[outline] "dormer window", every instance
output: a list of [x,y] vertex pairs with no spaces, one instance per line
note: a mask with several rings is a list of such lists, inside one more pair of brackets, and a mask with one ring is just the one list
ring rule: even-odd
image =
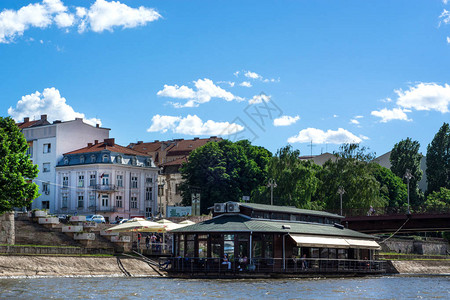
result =
[[148,167],[152,166],[152,161],[149,157],[146,161],[146,166],[150,166]]
[[66,157],[64,159],[64,165],[68,165],[69,163],[69,159],[70,158]]
[[102,157],[102,162],[109,162],[109,158],[108,154],[104,154]]
[[85,161],[85,156],[80,156],[80,163],[84,163]]
[[116,161],[119,165],[120,164],[122,163],[122,155],[121,157],[120,155],[116,157]]
[[137,164],[137,160],[135,156],[134,155],[131,159],[131,163],[132,165],[136,165]]
[[95,155],[91,155],[91,163],[95,163],[96,161],[96,156]]

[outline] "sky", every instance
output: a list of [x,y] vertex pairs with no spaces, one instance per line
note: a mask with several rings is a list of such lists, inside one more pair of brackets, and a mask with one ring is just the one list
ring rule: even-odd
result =
[[41,114],[47,114],[49,120],[71,120],[80,116],[87,122],[111,128],[110,135],[121,145],[142,141],[219,136],[235,141],[244,138],[273,152],[289,144],[305,155],[337,151],[342,143],[359,143],[379,155],[389,152],[395,144],[408,137],[419,142],[423,153],[442,124],[450,121],[450,0],[306,1],[223,1],[77,0],[1,0],[0,8],[0,116],[12,116],[18,123],[25,117],[38,120]]

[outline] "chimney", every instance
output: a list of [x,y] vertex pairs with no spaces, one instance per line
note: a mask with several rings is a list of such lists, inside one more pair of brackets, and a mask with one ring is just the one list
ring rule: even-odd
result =
[[94,145],[98,144],[98,140],[94,140]]
[[194,141],[199,139],[199,137],[194,137],[193,141],[194,139]]
[[137,143],[138,145],[143,143],[143,141],[138,141]]
[[91,143],[86,144],[89,146],[87,147],[92,147],[93,144]]
[[30,122],[29,121],[29,117],[25,117],[24,119],[24,123]]
[[113,138],[107,138],[109,139],[104,139],[104,144],[108,146],[114,146],[115,142],[115,139]]
[[46,121],[47,120],[47,116],[48,115],[45,114],[41,115],[41,119],[42,121]]
[[99,128],[99,124],[96,124],[96,128]]

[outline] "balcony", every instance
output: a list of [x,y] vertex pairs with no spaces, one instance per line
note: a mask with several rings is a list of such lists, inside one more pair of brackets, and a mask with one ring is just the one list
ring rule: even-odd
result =
[[108,184],[99,184],[92,186],[93,190],[94,190],[100,193],[112,193],[118,191],[118,187],[116,185]]

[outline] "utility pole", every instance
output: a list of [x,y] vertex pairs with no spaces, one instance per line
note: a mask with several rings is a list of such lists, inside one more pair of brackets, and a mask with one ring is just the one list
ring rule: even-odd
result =
[[406,169],[406,171],[403,177],[407,179],[407,214],[410,214],[410,180],[414,177],[409,169]]
[[340,195],[340,213],[341,217],[343,214],[343,210],[342,197],[345,192],[344,188],[342,187],[344,186],[339,186],[337,193]]
[[268,182],[267,188],[268,187],[272,188],[271,189],[271,205],[273,205],[273,190],[274,186],[276,189],[277,185],[274,179],[270,178]]

